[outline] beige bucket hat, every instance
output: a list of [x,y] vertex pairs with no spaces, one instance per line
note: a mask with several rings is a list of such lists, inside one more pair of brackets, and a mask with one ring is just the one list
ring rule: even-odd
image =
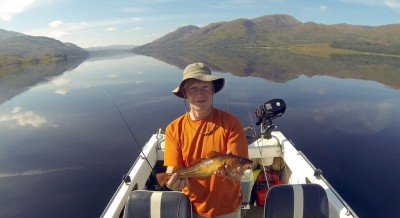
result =
[[225,82],[225,79],[221,77],[211,75],[211,70],[203,63],[195,63],[188,65],[184,70],[183,74],[183,78],[179,86],[172,91],[172,93],[181,98],[184,98],[182,91],[183,86],[184,82],[188,79],[195,79],[203,81],[212,81],[214,85],[214,93],[216,93],[220,91],[223,87]]

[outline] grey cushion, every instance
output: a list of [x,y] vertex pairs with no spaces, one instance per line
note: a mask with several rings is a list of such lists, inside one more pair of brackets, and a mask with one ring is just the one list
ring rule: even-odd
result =
[[192,211],[191,204],[189,199],[186,195],[181,192],[173,191],[158,191],[136,190],[131,193],[126,204],[123,218],[152,218],[156,217],[167,218],[192,218]]
[[325,191],[320,185],[316,184],[296,184],[294,185],[281,185],[273,186],[268,192],[266,198],[266,202],[264,208],[264,217],[269,218],[291,218],[295,217],[314,218],[329,218],[329,208],[327,196]]

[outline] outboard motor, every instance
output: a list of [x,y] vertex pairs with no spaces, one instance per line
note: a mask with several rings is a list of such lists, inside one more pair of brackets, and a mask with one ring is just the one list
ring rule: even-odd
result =
[[261,135],[269,139],[271,138],[271,132],[277,127],[273,124],[272,120],[273,120],[281,116],[282,116],[286,109],[286,103],[281,99],[273,99],[271,100],[266,102],[260,106],[256,109],[255,113],[257,120],[256,125],[261,125]]

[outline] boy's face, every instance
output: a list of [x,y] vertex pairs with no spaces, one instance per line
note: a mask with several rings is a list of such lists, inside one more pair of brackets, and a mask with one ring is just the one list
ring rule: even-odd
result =
[[212,105],[213,87],[213,83],[211,82],[206,82],[194,79],[190,79],[185,82],[183,91],[184,95],[185,96],[186,96],[191,106],[198,107],[198,109],[204,109],[211,106]]

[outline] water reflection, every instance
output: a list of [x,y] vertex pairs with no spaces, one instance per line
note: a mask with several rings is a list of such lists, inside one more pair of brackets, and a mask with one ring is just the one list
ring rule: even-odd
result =
[[290,50],[264,49],[244,49],[238,50],[234,49],[216,50],[196,49],[198,50],[189,50],[173,51],[169,50],[141,51],[137,53],[160,59],[158,60],[183,68],[188,64],[195,62],[204,62],[211,66],[214,71],[229,72],[236,76],[244,77],[251,76],[266,79],[270,81],[282,83],[295,79],[302,75],[305,75],[310,77],[318,75],[327,75],[339,78],[345,78],[362,79],[376,81],[396,89],[400,89],[400,57],[388,57],[368,55],[346,55],[338,54],[322,55],[310,53],[304,54],[300,54]]
[[68,89],[64,87],[71,82],[71,79],[67,77],[63,77],[59,76],[61,77],[56,77],[51,80],[52,82],[57,88],[55,91],[55,94],[62,95],[66,95],[68,93]]
[[[315,120],[319,123],[327,123],[327,121],[331,120],[330,125],[334,126],[337,131],[341,131],[348,134],[354,134],[363,135],[375,133],[385,130],[388,126],[392,118],[397,115],[394,111],[399,111],[400,104],[399,99],[391,98],[393,99],[384,99],[378,102],[368,102],[364,100],[354,101],[337,101],[328,106],[323,106],[314,109]],[[348,119],[343,119],[344,117],[348,117]]]
[[[386,207],[385,213],[392,217],[400,214],[396,201],[400,176],[392,172],[400,163],[398,159],[400,152],[398,134],[400,122],[400,103],[398,63],[387,59],[368,60],[357,58],[352,62],[346,57],[304,55],[279,51],[258,51],[253,54],[249,49],[241,52],[201,51],[186,53],[151,54],[156,58],[137,55],[125,55],[111,59],[88,59],[73,70],[65,71],[46,72],[40,77],[42,68],[31,69],[20,75],[0,77],[0,197],[0,217],[98,217],[119,184],[121,176],[127,171],[139,152],[120,116],[104,93],[109,93],[120,109],[139,142],[144,144],[152,133],[165,126],[173,119],[185,112],[184,102],[171,94],[171,90],[176,87],[182,76],[182,70],[185,65],[194,61],[203,61],[209,63],[217,75],[225,77],[228,86],[214,97],[215,107],[230,111],[241,119],[244,125],[250,125],[247,101],[252,114],[256,107],[272,98],[284,98],[288,107],[284,116],[275,121],[279,128],[321,169],[332,184],[361,217],[380,216],[380,208]],[[370,188],[376,186],[376,181],[369,178],[385,175],[384,185],[377,192]]]
[[22,172],[4,173],[0,173],[0,178],[9,177],[26,176],[31,176],[45,174],[57,172],[69,170],[72,170],[83,169],[79,167],[68,167],[66,168],[52,169],[46,170],[42,169],[38,169],[30,170]]
[[20,126],[29,126],[37,128],[47,123],[47,121],[45,117],[39,115],[32,111],[23,111],[22,108],[17,106],[12,109],[9,114],[0,114],[0,124],[4,123],[6,127],[13,128],[17,125]]
[[13,71],[7,72],[9,73],[0,74],[0,104],[1,104],[24,92],[28,88],[40,83],[44,82],[50,78],[60,75],[66,71],[73,70],[82,63],[85,59],[72,59],[67,61],[56,63],[45,65],[47,64],[41,65],[42,64],[33,65],[28,68],[18,68]]

